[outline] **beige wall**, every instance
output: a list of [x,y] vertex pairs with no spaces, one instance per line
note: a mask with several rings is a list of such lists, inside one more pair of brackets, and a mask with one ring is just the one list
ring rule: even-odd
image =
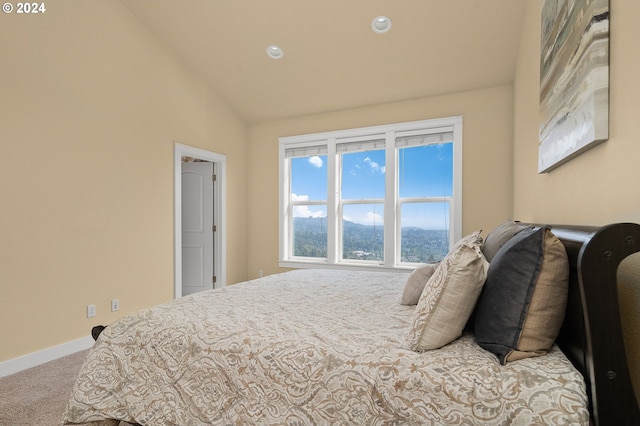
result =
[[250,126],[248,165],[250,186],[249,193],[249,277],[256,277],[259,269],[268,274],[279,272],[278,263],[278,141],[279,137],[393,123],[459,115],[463,116],[463,234],[478,229],[490,230],[500,222],[511,216],[513,111],[512,106],[513,93],[511,85],[486,89],[349,110],[301,117]]
[[[610,55],[610,137],[608,141],[586,152],[547,174],[537,174],[540,31],[540,16],[543,0],[528,2],[519,55],[516,79],[514,86],[515,97],[514,146],[514,216],[521,220],[542,223],[567,223],[597,225],[625,221],[640,223],[640,103],[640,59],[637,42],[640,38],[640,28],[637,24],[637,18],[640,14],[640,1],[611,0]],[[631,325],[625,329],[628,336],[627,349],[634,373],[639,391],[635,392],[640,400],[640,330],[637,325],[640,321],[640,257],[634,256],[620,273],[623,282],[621,302],[625,320]]]
[[[132,311],[173,298],[173,141],[177,141],[227,155],[228,191],[228,282],[246,280],[246,125],[127,11],[119,2],[55,0],[41,16],[3,15],[0,26],[0,200],[0,362],[88,335],[94,324],[106,324]],[[96,304],[98,317],[86,320],[86,305]],[[110,313],[110,298],[120,298],[121,311]]]
[[528,221],[586,224],[596,225],[619,221],[640,222],[640,170],[637,163],[640,156],[640,127],[638,98],[640,100],[640,57],[637,44],[640,34],[640,28],[635,21],[640,12],[640,2],[631,2],[623,0],[611,0],[610,97],[610,137],[608,141],[595,147],[547,174],[537,174],[540,25],[540,12],[543,4],[542,0],[528,2],[525,27],[523,31],[515,85],[514,214],[517,218]]

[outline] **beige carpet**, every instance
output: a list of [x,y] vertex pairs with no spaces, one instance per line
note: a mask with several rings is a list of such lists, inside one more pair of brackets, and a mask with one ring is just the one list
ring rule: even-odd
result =
[[86,357],[88,351],[82,351],[0,379],[0,425],[5,426],[24,425],[45,426],[62,424],[62,417],[71,393],[77,375]]

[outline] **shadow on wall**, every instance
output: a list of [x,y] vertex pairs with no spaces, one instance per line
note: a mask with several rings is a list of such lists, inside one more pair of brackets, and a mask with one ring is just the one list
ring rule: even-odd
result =
[[618,292],[622,325],[625,343],[627,359],[637,401],[640,406],[640,330],[637,326],[640,322],[640,253],[635,253],[624,260],[620,265],[618,272]]

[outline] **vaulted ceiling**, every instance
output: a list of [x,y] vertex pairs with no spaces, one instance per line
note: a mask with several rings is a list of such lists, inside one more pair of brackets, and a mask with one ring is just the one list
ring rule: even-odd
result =
[[[120,0],[135,16],[167,45],[182,62],[200,77],[245,120],[251,123],[462,91],[512,83],[526,0],[185,0]],[[372,19],[384,14],[392,20],[392,28],[387,34],[375,34],[371,28]],[[266,48],[274,43],[284,50],[284,58],[275,60],[267,57]]]

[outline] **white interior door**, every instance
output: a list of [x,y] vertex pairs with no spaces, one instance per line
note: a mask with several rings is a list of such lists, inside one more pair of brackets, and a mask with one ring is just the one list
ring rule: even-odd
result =
[[182,163],[181,181],[182,185],[182,296],[214,288],[214,223],[213,210],[214,202],[213,163],[209,162]]

